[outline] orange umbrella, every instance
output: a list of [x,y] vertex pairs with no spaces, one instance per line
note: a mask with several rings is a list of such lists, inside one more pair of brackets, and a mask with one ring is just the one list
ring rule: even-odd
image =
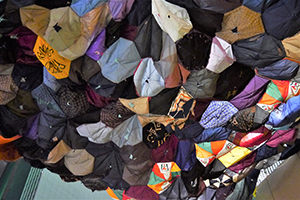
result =
[[68,77],[69,74],[71,61],[59,55],[56,50],[51,47],[43,38],[39,37],[37,39],[33,50],[37,57],[43,65],[44,65],[51,75],[55,76],[58,79],[62,79]]

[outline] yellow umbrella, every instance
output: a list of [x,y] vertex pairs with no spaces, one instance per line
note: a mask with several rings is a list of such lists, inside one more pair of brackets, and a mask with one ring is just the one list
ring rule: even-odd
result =
[[68,77],[70,68],[71,61],[59,55],[56,50],[51,47],[43,38],[39,37],[37,39],[33,50],[37,57],[43,65],[44,65],[51,75],[55,76],[58,79],[62,79]]

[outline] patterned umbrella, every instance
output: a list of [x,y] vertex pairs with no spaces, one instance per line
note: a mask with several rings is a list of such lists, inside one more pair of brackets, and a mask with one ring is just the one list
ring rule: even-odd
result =
[[171,186],[171,185],[176,179],[178,177],[181,175],[181,170],[177,165],[175,162],[167,162],[163,163],[156,163],[153,168],[152,171],[148,184],[148,188],[149,187],[155,191],[156,193],[160,194],[167,189],[167,188]]

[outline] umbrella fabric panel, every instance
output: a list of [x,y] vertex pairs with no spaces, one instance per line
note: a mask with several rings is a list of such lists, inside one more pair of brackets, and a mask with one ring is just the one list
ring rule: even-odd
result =
[[203,69],[207,65],[209,57],[209,53],[211,49],[211,46],[212,42],[211,37],[195,29],[192,29],[192,30],[175,43],[176,44],[178,55],[179,58],[184,67],[188,70],[199,70]]
[[136,26],[140,26],[146,18],[150,16],[152,12],[151,5],[151,1],[149,0],[135,0],[128,14],[125,19],[129,24]]
[[181,177],[177,177],[170,187],[163,192],[159,195],[160,200],[164,200],[175,199],[185,200],[189,199],[189,195],[187,190]]
[[173,161],[176,154],[176,152],[178,144],[179,141],[175,135],[172,135],[165,141],[166,142],[159,147],[151,150],[151,156],[153,161],[157,163],[160,162],[169,162]]
[[112,16],[113,19],[118,22],[123,20],[127,15],[130,11],[135,0],[109,0],[108,3]]
[[106,78],[115,83],[119,83],[129,77],[133,75],[141,59],[139,54],[133,42],[123,38],[120,38],[104,52],[98,63],[101,67],[102,73]]
[[190,171],[194,166],[196,162],[195,149],[194,142],[191,140],[180,140],[177,147],[177,151],[176,156],[174,160],[178,166],[183,170],[181,171]]
[[288,1],[284,0],[280,0],[272,5],[268,8],[266,9],[262,15],[263,22],[267,33],[271,35],[280,40],[292,36],[297,33],[300,29],[299,27],[300,21],[299,15],[300,13],[300,4],[298,1],[294,0]]
[[95,75],[90,78],[89,83],[88,81],[90,87],[91,87],[94,92],[101,96],[106,97],[111,97],[115,90],[117,84],[111,81],[104,77],[101,71],[95,74]]
[[100,33],[94,40],[91,44],[87,51],[86,50],[86,55],[87,55],[94,60],[97,61],[99,60],[105,51],[107,49],[105,45],[105,41],[106,29],[103,29]]
[[0,105],[4,105],[8,103],[15,98],[19,89],[17,85],[15,83],[11,75],[0,75]]
[[253,106],[257,103],[265,92],[269,82],[269,80],[255,75],[250,81],[243,91],[241,92],[232,99],[230,101],[234,106],[240,110]]
[[222,25],[222,29],[221,31],[216,33],[216,35],[231,44],[235,43],[236,41],[246,39],[256,35],[261,34],[265,32],[263,23],[261,18],[261,14],[254,11],[242,5],[242,6],[239,7],[227,13],[225,13],[223,18]]
[[70,6],[74,11],[77,15],[81,17],[82,16],[104,3],[107,1],[105,0],[95,0],[91,1],[77,0],[73,0]]
[[151,200],[157,200],[159,199],[159,195],[150,188],[147,186],[132,186],[124,193],[128,196],[132,198],[138,199]]
[[235,56],[233,54],[232,46],[224,40],[216,36],[212,39],[212,41],[209,58],[206,68],[213,72],[217,73],[221,73],[223,71],[235,62],[236,60]]
[[10,0],[5,0],[0,2],[0,8],[1,6],[0,13],[0,34],[3,35],[12,31],[21,25],[20,15],[19,12],[19,8],[16,4],[16,3]]
[[163,31],[167,32],[173,40],[175,42],[189,32],[192,28],[192,24],[189,18],[188,12],[183,8],[165,1],[159,1],[156,0],[152,1],[152,13],[157,22]]
[[37,39],[33,50],[37,56],[37,57],[46,68],[49,72],[51,75],[55,76],[55,78],[59,79],[68,77],[70,68],[71,61],[59,55],[56,50],[51,47],[43,38],[39,37]]
[[228,1],[216,0],[193,0],[201,9],[215,11],[213,12],[223,13],[223,14],[228,12],[232,10],[233,10],[241,5],[241,1],[239,0]]
[[156,68],[152,59],[153,58],[144,58],[146,59],[142,59],[142,60],[138,66],[138,67],[134,73],[134,82],[136,89],[138,95],[142,97],[151,97],[156,95],[160,92],[165,88],[165,85],[163,77],[159,73]]
[[143,115],[144,114],[148,114],[149,112],[149,101],[147,97],[139,97],[141,98],[129,99],[119,98],[120,102],[129,109],[137,114]]
[[300,56],[299,58],[300,48],[299,44],[300,36],[300,32],[298,32],[298,33],[290,37],[288,37],[282,40],[282,43],[284,47],[287,57],[292,59],[296,61],[296,62],[300,62]]

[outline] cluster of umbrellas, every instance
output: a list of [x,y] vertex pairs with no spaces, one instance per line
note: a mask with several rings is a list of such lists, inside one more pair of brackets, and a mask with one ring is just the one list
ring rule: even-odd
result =
[[14,161],[22,157],[33,167],[46,168],[68,182],[80,181],[90,190],[105,190],[115,199],[246,199],[252,197],[260,170],[269,166],[275,161],[288,158],[299,150],[298,137],[300,78],[299,70],[300,54],[300,3],[296,0],[235,0],[231,1],[203,0],[75,0],[53,0],[49,1],[33,0],[2,0],[0,7],[0,160]]

